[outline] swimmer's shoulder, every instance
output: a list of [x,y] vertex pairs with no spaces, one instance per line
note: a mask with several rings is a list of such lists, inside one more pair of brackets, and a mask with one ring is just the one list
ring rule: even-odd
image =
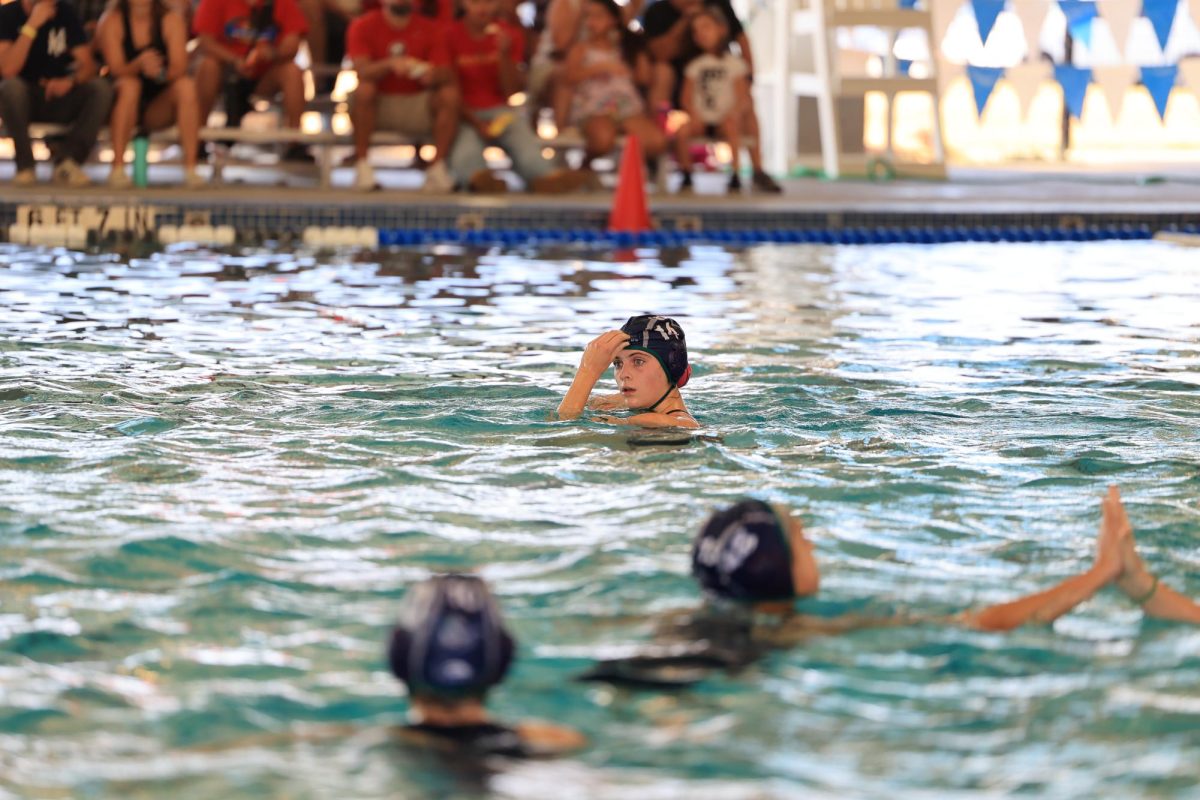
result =
[[534,756],[556,756],[579,750],[585,747],[588,742],[587,738],[580,732],[571,728],[540,720],[527,720],[516,724],[516,731]]
[[510,726],[502,723],[490,722],[459,726],[440,726],[418,723],[402,726],[396,730],[396,735],[405,742],[446,752],[464,752],[479,756],[498,755],[522,758],[552,757],[580,749],[588,742],[583,735],[572,729],[539,720],[529,720]]

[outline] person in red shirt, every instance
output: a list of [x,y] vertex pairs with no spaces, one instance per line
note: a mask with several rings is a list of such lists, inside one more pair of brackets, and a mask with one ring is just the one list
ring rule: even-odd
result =
[[461,124],[450,158],[450,171],[459,182],[481,192],[506,191],[507,184],[488,170],[483,151],[489,145],[501,147],[512,160],[513,169],[534,192],[564,192],[579,188],[594,178],[588,172],[559,169],[543,155],[543,146],[524,116],[508,106],[508,99],[524,87],[523,69],[525,40],[523,30],[500,19],[501,0],[463,0],[463,18],[448,29],[447,43],[451,64],[458,82],[461,99]]
[[[199,38],[200,60],[196,70],[196,77],[202,125],[207,119],[230,68],[235,72],[233,91],[236,95],[247,98],[251,95],[271,96],[282,90],[285,126],[298,130],[305,102],[302,73],[294,62],[301,38],[308,32],[307,23],[295,0],[201,0],[193,21],[194,31]],[[310,160],[304,147],[296,143],[287,148],[284,158],[288,160]],[[244,109],[237,109],[230,124],[237,124]]]
[[351,117],[354,129],[356,168],[356,188],[367,191],[377,187],[368,156],[371,135],[377,128],[395,131],[414,137],[432,138],[438,153],[426,171],[425,190],[447,192],[453,190],[454,182],[446,168],[446,161],[458,129],[459,106],[458,93],[450,71],[442,23],[415,13],[413,0],[388,0],[382,8],[365,14],[354,21],[347,34],[347,52],[353,61],[359,83],[351,99]]

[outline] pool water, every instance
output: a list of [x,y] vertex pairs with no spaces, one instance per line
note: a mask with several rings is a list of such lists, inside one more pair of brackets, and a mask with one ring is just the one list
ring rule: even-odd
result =
[[[1146,559],[1173,587],[1199,595],[1200,278],[1194,251],[1151,243],[1094,244],[716,248],[634,253],[433,250],[333,256],[253,250],[233,255],[183,249],[141,257],[0,247],[0,461],[0,798],[259,798],[508,797],[695,798],[1047,796],[1195,797],[1200,787],[1200,629],[1146,622],[1128,600],[1109,590],[1051,626],[995,635],[926,624],[818,638],[681,693],[631,691],[571,681],[593,661],[649,639],[654,615],[699,602],[687,569],[691,534],[712,507],[748,492],[798,508],[824,571],[820,599],[799,604],[808,613],[940,614],[1042,588],[1089,565],[1103,486],[1120,482]],[[501,765],[485,775],[397,747],[387,733],[407,707],[381,656],[404,586],[437,570],[478,569],[492,584],[521,643],[518,666],[491,702],[501,718],[544,717],[581,728],[591,746],[568,760]],[[679,316],[686,328],[696,374],[684,395],[709,436],[681,445],[633,446],[629,429],[550,419],[587,340],[643,310]]]

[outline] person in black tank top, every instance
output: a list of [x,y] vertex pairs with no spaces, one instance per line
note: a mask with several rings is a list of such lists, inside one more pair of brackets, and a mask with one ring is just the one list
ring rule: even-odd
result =
[[404,599],[400,618],[390,637],[387,655],[392,673],[409,688],[411,723],[398,729],[400,740],[456,755],[529,757],[555,755],[581,747],[586,741],[577,731],[547,723],[529,721],[510,726],[491,720],[484,704],[487,692],[502,681],[514,657],[516,643],[505,627],[491,592],[480,578],[468,575],[441,575],[411,587]]
[[116,100],[113,106],[110,123],[114,154],[109,186],[124,189],[132,184],[125,168],[127,145],[135,130],[147,132],[177,125],[184,157],[186,186],[193,187],[204,183],[195,172],[200,122],[195,82],[187,73],[186,26],[182,16],[167,5],[166,0],[113,0],[97,27],[97,42],[116,89]]

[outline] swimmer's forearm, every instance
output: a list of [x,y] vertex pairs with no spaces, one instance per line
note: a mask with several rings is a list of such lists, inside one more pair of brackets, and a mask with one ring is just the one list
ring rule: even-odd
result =
[[1089,598],[1110,582],[1111,578],[1094,568],[1069,578],[1051,589],[1012,601],[965,614],[963,619],[967,624],[986,630],[1012,630],[1029,622],[1050,623]]
[[591,374],[588,370],[581,368],[576,374],[571,386],[558,408],[558,417],[563,420],[576,419],[582,414],[592,391],[600,376]]
[[1160,582],[1154,589],[1152,597],[1143,604],[1143,609],[1148,616],[1161,619],[1196,624],[1200,624],[1200,606],[1194,601]]

